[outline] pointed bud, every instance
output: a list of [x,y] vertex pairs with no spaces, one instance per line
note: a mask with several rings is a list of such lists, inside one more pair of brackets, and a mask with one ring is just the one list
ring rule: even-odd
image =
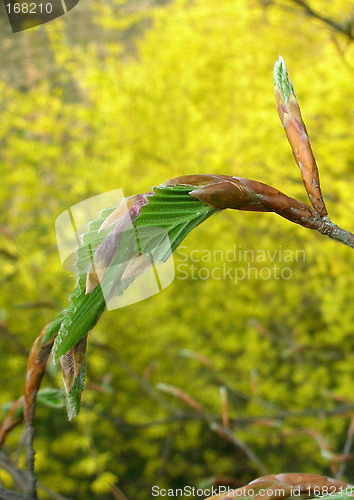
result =
[[323,199],[320,187],[319,174],[315,158],[310,143],[305,124],[302,119],[301,112],[292,83],[291,82],[283,59],[279,56],[279,60],[275,63],[274,74],[274,80],[275,86],[274,90],[278,113],[285,130],[287,137],[292,149],[294,157],[300,169],[304,185],[312,205],[319,215],[324,218],[327,214],[327,211]]

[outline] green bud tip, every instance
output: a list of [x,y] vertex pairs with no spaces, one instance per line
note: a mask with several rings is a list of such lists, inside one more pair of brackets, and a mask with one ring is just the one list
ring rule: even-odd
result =
[[292,95],[296,96],[293,86],[289,78],[284,59],[280,55],[279,58],[276,62],[274,68],[274,85],[278,87],[286,104],[288,104],[289,99],[291,94]]

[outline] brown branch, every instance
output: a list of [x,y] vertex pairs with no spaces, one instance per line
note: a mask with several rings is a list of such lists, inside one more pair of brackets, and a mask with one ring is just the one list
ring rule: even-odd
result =
[[[24,395],[17,399],[13,404],[2,424],[0,430],[0,450],[3,445],[9,432],[15,427],[22,422],[24,418],[29,422],[33,420],[37,394],[41,384],[44,375],[47,362],[51,352],[52,346],[60,325],[60,315],[58,318],[44,328],[34,342],[30,351],[28,359]],[[52,335],[45,343],[42,342],[50,328]],[[24,403],[24,412],[19,412],[20,408]]]
[[[24,395],[14,402],[3,423],[0,429],[0,448],[4,443],[9,432],[25,419],[26,462],[27,470],[26,499],[31,500],[37,500],[37,482],[35,474],[35,451],[33,443],[35,430],[33,426],[36,404],[36,399],[45,371],[46,366],[54,340],[60,325],[60,318],[57,318],[54,322],[46,326],[42,331],[33,344],[28,357],[27,369]],[[49,328],[52,334],[47,342],[43,342]],[[19,410],[24,405],[23,412]]]
[[309,229],[316,230],[322,234],[341,242],[354,249],[354,234],[337,226],[326,216],[321,216],[319,212],[300,201],[290,197],[278,190],[264,183],[246,178],[223,175],[201,175],[189,175],[177,177],[164,183],[165,186],[188,185],[196,187],[190,193],[190,195],[207,204],[219,210],[230,209],[264,212],[274,212],[290,221]]
[[202,415],[206,414],[205,410],[195,399],[185,392],[178,388],[174,386],[167,384],[163,383],[159,383],[157,386],[158,389],[164,392],[172,395],[178,399],[198,413]]
[[[27,452],[26,457],[26,462],[29,479],[28,482],[27,496],[31,499],[36,500],[37,498],[35,468],[34,469],[35,455],[35,450],[33,444],[35,430],[33,424],[36,406],[36,399],[44,375],[47,362],[60,325],[60,319],[57,318],[54,322],[46,326],[41,332],[34,342],[29,355],[27,367],[26,380],[24,394],[25,404],[24,409],[25,431]],[[48,330],[52,330],[52,335],[45,343],[44,341]]]
[[116,500],[128,500],[127,498],[120,488],[119,488],[115,485],[114,485],[111,490],[112,495],[113,495]]
[[335,30],[343,34],[349,38],[349,40],[354,40],[354,17],[352,17],[344,23],[340,23],[328,17],[327,17],[316,11],[306,2],[303,0],[292,0],[293,3],[303,8],[306,14],[310,17],[315,18],[326,24]]
[[23,421],[23,416],[24,396],[19,397],[12,405],[2,424],[0,428],[0,450],[4,443],[9,432]]

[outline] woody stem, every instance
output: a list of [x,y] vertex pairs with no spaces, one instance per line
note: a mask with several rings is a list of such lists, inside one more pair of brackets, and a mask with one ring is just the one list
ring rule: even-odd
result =
[[341,242],[349,247],[354,248],[354,234],[348,231],[341,228],[335,224],[327,217],[324,217],[318,220],[317,227],[314,228],[322,234]]

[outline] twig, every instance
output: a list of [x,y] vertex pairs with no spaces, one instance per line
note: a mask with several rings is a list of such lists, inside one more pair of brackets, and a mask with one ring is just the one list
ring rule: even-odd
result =
[[352,248],[354,248],[354,234],[348,231],[341,228],[332,222],[330,220],[328,217],[324,217],[316,222],[317,227],[315,228],[322,234],[327,236],[332,239],[339,241]]
[[[2,451],[0,454],[0,467],[8,472],[11,476],[14,483],[20,491],[26,491],[27,482],[27,478],[26,471],[20,469],[13,465],[5,454]],[[42,483],[38,482],[38,488],[44,491],[54,499],[57,500],[71,500],[55,492]],[[25,498],[25,496],[20,495],[16,498]],[[0,500],[4,497],[1,496],[1,489],[0,492]],[[15,498],[17,497],[10,496],[7,498]],[[14,492],[8,492],[12,494]]]
[[[350,44],[351,42],[349,39],[347,44],[345,48],[342,48],[337,38],[332,33],[331,39],[336,50],[344,65],[353,73],[354,67],[348,60],[346,56],[346,50]],[[354,25],[354,20],[353,23]]]
[[42,342],[46,337],[47,331],[54,327],[49,325],[43,329],[41,333],[36,339],[31,349],[28,360],[24,395],[25,401],[24,411],[25,429],[25,438],[27,451],[26,454],[26,463],[28,475],[27,498],[33,500],[37,500],[37,495],[35,469],[35,451],[33,442],[35,430],[33,424],[35,414],[37,394],[41,384],[45,371],[46,366],[56,334],[57,328],[55,323],[54,333],[47,342]]
[[251,461],[255,463],[260,472],[265,475],[269,473],[266,467],[265,467],[260,459],[254,451],[243,441],[236,437],[232,431],[228,428],[227,428],[222,425],[215,423],[217,422],[212,422],[209,427],[221,437],[225,439],[231,443],[235,446],[242,449]]
[[22,495],[12,491],[4,489],[0,487],[0,500],[26,500],[26,497]]
[[180,400],[191,408],[198,413],[205,416],[206,412],[205,409],[192,397],[190,395],[178,388],[169,384],[162,383],[158,383],[157,388],[158,389],[164,392],[172,395]]
[[229,428],[230,424],[229,405],[228,397],[228,393],[226,387],[221,385],[220,390],[221,403],[222,419],[223,426]]
[[[18,398],[13,404],[6,417],[0,429],[0,450],[3,445],[9,432],[21,422],[25,416],[26,408],[36,404],[36,399],[45,371],[47,362],[50,355],[52,346],[59,328],[61,319],[59,314],[55,320],[44,328],[34,342],[31,348],[28,359],[26,379],[24,393],[25,405],[25,409],[24,413],[16,414],[19,407],[23,401],[23,397]],[[44,342],[49,331],[52,336]]]
[[14,465],[10,461],[8,457],[2,452],[0,454],[0,467],[8,472],[11,476],[13,481],[17,488],[21,491],[25,491],[27,480],[25,476],[25,471],[19,469]]
[[0,333],[1,337],[4,337],[6,341],[11,342],[14,346],[18,352],[27,357],[28,357],[28,351],[18,339],[19,336],[14,335],[14,334],[9,331],[6,324],[2,323],[0,323]]
[[37,480],[35,474],[35,459],[34,438],[35,428],[34,430],[33,423],[35,411],[35,405],[32,406],[29,412],[25,412],[25,427],[26,453],[26,463],[28,475],[28,481],[26,491],[26,497],[30,500],[38,500],[37,491]]
[[55,500],[71,500],[70,498],[66,497],[63,496],[57,493],[46,486],[38,481],[37,484],[39,489],[43,490]]
[[111,490],[112,494],[116,500],[128,500],[128,499],[122,491],[115,485],[114,485]]
[[346,24],[341,24],[337,22],[332,19],[325,16],[316,11],[307,3],[303,0],[292,0],[292,2],[302,7],[308,16],[315,18],[321,21],[329,26],[333,28],[337,31],[347,36],[350,40],[354,40],[353,27],[354,23],[352,18],[347,20]]
[[4,443],[9,432],[20,423],[22,422],[23,418],[23,413],[22,409],[24,404],[24,396],[19,397],[12,405],[3,422],[0,428],[0,451]]
[[230,428],[218,422],[219,417],[215,418],[210,416],[200,404],[188,394],[173,386],[166,384],[159,383],[157,387],[163,391],[171,394],[193,409],[198,414],[209,424],[210,429],[218,434],[219,436],[233,444],[234,446],[243,450],[250,460],[254,462],[257,467],[262,474],[267,474],[268,472],[260,459],[254,451],[243,441],[237,437],[235,435]]
[[[349,455],[353,444],[354,438],[354,416],[353,416],[350,422],[347,434],[347,438],[343,449],[343,455]],[[346,466],[348,462],[342,462],[337,470],[336,479],[341,479],[345,471]]]

